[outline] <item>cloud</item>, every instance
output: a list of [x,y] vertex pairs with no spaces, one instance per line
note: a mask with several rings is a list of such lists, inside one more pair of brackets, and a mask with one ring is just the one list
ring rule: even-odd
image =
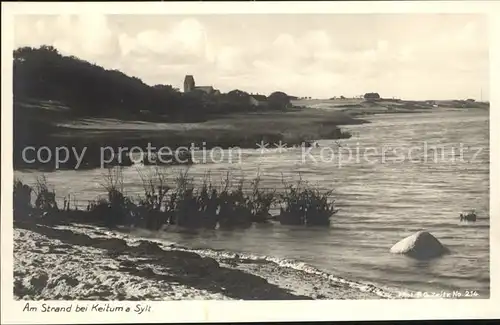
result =
[[[149,84],[168,83],[180,88],[185,74],[194,74],[198,84],[212,84],[223,91],[238,88],[256,92],[268,93],[278,89],[301,96],[330,97],[340,92],[346,95],[357,94],[377,88],[395,95],[426,93],[425,97],[431,97],[438,93],[437,87],[429,87],[429,79],[438,84],[448,84],[445,80],[470,80],[470,84],[487,83],[488,65],[488,39],[486,22],[466,16],[445,19],[437,15],[422,15],[376,18],[345,18],[340,24],[333,18],[311,28],[296,28],[292,25],[278,30],[280,17],[254,19],[249,16],[239,18],[170,16],[168,20],[157,16],[120,16],[87,15],[75,16],[62,15],[58,16],[17,16],[15,27],[16,46],[53,45],[65,54],[73,55],[109,68],[114,68],[142,79]],[[455,82],[457,89],[445,88],[451,94],[461,92],[467,86],[465,82]]]
[[52,16],[44,16],[36,20],[34,24],[29,24],[21,18],[16,24],[17,33],[15,38],[19,46],[28,45],[32,46],[47,45],[51,45],[57,48],[60,52],[70,55],[77,55],[85,59],[95,59],[101,57],[112,56],[116,55],[118,48],[118,43],[113,31],[110,29],[106,15],[88,15],[72,16],[68,15]]
[[194,19],[186,19],[173,26],[173,28],[166,30],[158,30],[152,29],[141,31],[133,36],[123,33],[118,38],[122,55],[151,56],[162,57],[164,62],[184,64],[210,60],[209,46],[207,40],[207,34],[204,26]]
[[140,56],[160,55],[164,56],[165,60],[186,62],[187,61],[206,60],[208,56],[207,36],[203,25],[194,19],[184,19],[170,29],[166,30],[148,29],[139,31],[134,35],[113,30],[109,24],[108,17],[104,15],[88,14],[84,15],[74,15],[44,16],[32,23],[28,23],[29,19],[20,19],[16,25],[16,40],[18,46],[28,45],[37,46],[44,44],[56,46],[62,53],[74,55],[87,59],[93,59],[112,56],[125,57],[129,55]]
[[323,51],[327,51],[331,49],[331,41],[330,37],[326,31],[322,30],[312,30],[307,32],[303,35],[299,41],[299,44],[309,51],[311,53],[319,52]]
[[337,84],[340,75],[347,73],[354,74],[358,73],[363,74],[372,66],[376,66],[387,54],[390,44],[384,40],[379,41],[376,48],[370,48],[354,51],[348,51],[335,47],[331,37],[325,30],[311,30],[299,35],[281,34],[276,37],[269,48],[260,53],[258,60],[254,60],[254,68],[263,71],[268,71],[273,74],[283,73],[287,75],[287,83],[298,78],[306,83],[312,83],[320,87],[325,84]]
[[215,67],[222,75],[226,76],[230,76],[237,75],[247,72],[250,67],[250,65],[248,61],[248,57],[243,50],[232,46],[224,46],[216,51],[214,62]]

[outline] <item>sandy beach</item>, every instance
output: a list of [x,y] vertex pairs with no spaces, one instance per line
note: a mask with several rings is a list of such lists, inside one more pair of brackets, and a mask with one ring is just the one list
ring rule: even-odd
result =
[[267,260],[247,258],[236,254],[209,252],[193,252],[187,248],[152,240],[145,240],[136,236],[85,225],[50,226],[31,222],[16,222],[14,230],[14,294],[16,299],[43,300],[63,300],[67,299],[90,300],[182,300],[191,299],[232,300],[331,299],[378,299],[391,297],[372,286],[360,286],[350,282],[332,278],[306,269],[300,270],[292,265],[285,265]]

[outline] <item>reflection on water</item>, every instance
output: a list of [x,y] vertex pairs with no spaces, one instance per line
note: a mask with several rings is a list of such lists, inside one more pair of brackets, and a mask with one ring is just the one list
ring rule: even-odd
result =
[[[198,234],[180,233],[163,233],[166,239],[191,247],[220,249],[300,260],[319,268],[343,277],[390,287],[404,287],[409,289],[433,291],[448,290],[476,290],[485,298],[489,294],[489,120],[487,112],[444,111],[439,113],[383,116],[372,117],[372,124],[345,127],[356,136],[340,142],[340,149],[335,141],[320,140],[320,147],[311,149],[311,156],[318,158],[315,163],[309,159],[303,164],[300,149],[288,150],[283,153],[261,153],[251,150],[245,151],[239,164],[214,164],[196,165],[191,168],[191,174],[200,180],[207,170],[211,170],[211,177],[215,180],[229,169],[234,170],[236,176],[243,175],[251,179],[258,171],[263,175],[262,186],[282,188],[282,177],[296,179],[298,175],[325,188],[333,188],[340,211],[334,216],[331,229],[321,229],[285,227],[280,225],[260,226],[240,231],[204,231]],[[451,249],[452,254],[431,261],[421,262],[388,253],[390,247],[399,240],[421,229],[427,229]],[[81,205],[103,193],[101,186],[102,170],[88,171],[63,171],[47,174],[48,181],[57,189],[60,198],[69,193],[76,194]],[[349,148],[379,148],[370,152],[370,160],[344,157],[340,166],[337,159],[319,159],[325,146],[332,146],[334,153],[347,152]],[[125,187],[127,194],[142,193],[142,185],[135,166],[125,169]],[[433,152],[424,147],[424,143],[430,146],[442,145],[446,148],[464,148],[462,159],[450,159],[459,156],[458,151],[445,150],[445,155],[434,161]],[[477,223],[465,224],[459,222],[459,213],[474,208],[478,215]],[[18,172],[28,183],[35,178],[27,172]],[[383,146],[397,148],[398,152],[381,152]],[[413,150],[411,157],[407,154],[410,147],[422,148]],[[401,157],[396,160],[390,160],[391,155]],[[423,159],[425,152],[430,152],[427,159]]]

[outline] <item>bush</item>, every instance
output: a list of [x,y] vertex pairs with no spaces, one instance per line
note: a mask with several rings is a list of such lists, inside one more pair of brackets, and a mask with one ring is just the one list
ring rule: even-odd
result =
[[364,99],[369,100],[377,100],[381,98],[379,94],[374,92],[370,92],[372,93],[365,93],[364,98]]
[[162,211],[167,199],[167,197],[170,187],[166,185],[167,180],[165,175],[156,167],[153,175],[146,176],[140,172],[139,173],[143,184],[145,197],[140,201],[140,205],[146,207],[150,211]]
[[200,190],[197,192],[195,204],[196,209],[195,214],[200,221],[196,225],[209,229],[215,229],[217,225],[218,219],[217,213],[219,204],[219,195],[217,189],[216,190],[210,182],[206,175]]
[[280,214],[278,218],[281,224],[290,225],[330,226],[330,217],[336,213],[334,202],[329,202],[328,199],[332,192],[332,191],[321,192],[317,189],[309,188],[305,187],[306,184],[300,179],[295,186],[291,185],[285,184],[285,192],[281,196],[280,202],[286,206],[280,208]]
[[273,109],[283,110],[289,107],[290,105],[290,96],[289,96],[285,93],[280,91],[276,91],[269,95],[268,99],[269,107]]
[[176,181],[177,186],[171,196],[170,205],[167,209],[172,216],[170,223],[184,227],[195,228],[203,227],[204,228],[213,229],[217,227],[224,229],[245,228],[250,227],[253,222],[266,222],[269,218],[269,210],[274,201],[274,192],[268,192],[259,188],[260,178],[256,178],[252,183],[252,190],[249,196],[244,190],[244,179],[240,179],[236,187],[232,188],[230,172],[228,172],[222,182],[222,188],[218,190],[212,183],[206,174],[203,183],[200,188],[194,188],[192,181],[187,175],[187,171],[180,174]]
[[[282,208],[278,219],[281,224],[298,225],[313,225],[328,226],[330,222],[329,218],[337,212],[334,208],[334,203],[328,200],[332,192],[328,191],[324,192],[310,187],[300,179],[296,185],[285,185],[285,192],[278,196],[275,190],[269,190],[261,187],[261,178],[259,174],[250,182],[250,188],[245,189],[245,180],[241,177],[235,187],[232,186],[232,177],[228,171],[219,188],[215,187],[206,174],[201,186],[195,186],[188,169],[181,171],[172,184],[168,184],[167,176],[157,167],[151,175],[140,174],[144,189],[144,195],[137,200],[137,204],[124,194],[122,167],[109,168],[102,185],[108,194],[89,203],[86,211],[77,214],[81,222],[102,223],[111,228],[121,225],[129,225],[158,231],[168,224],[193,229],[201,228],[210,229],[220,228],[225,229],[248,228],[254,223],[265,223],[273,219],[269,213],[274,204],[279,202]],[[37,179],[35,208],[41,212],[58,211],[54,191],[49,190],[45,177]],[[14,184],[14,208],[16,215],[31,210],[31,188],[17,180]],[[56,216],[74,217],[74,211],[70,209],[71,197],[64,197],[64,211]]]
[[194,209],[195,199],[193,193],[193,180],[188,177],[188,168],[183,172],[181,170],[175,180],[175,184],[176,186],[170,200],[170,206],[171,210],[168,211],[170,215],[169,223],[185,227],[197,227],[194,222],[197,218],[191,214],[196,210]]
[[71,206],[72,200],[71,200],[73,197],[73,209],[74,211],[78,211],[79,210],[75,196],[71,197],[72,196],[68,194],[68,196],[66,197],[64,197],[63,206],[63,211],[71,211]]
[[251,226],[252,220],[252,214],[249,207],[250,205],[249,198],[244,194],[243,189],[244,179],[242,178],[238,183],[237,187],[233,189],[229,189],[231,185],[229,172],[227,174],[224,183],[224,187],[220,194],[219,201],[220,208],[218,217],[219,227],[224,229],[243,228],[247,228]]
[[272,206],[276,201],[276,190],[271,191],[260,188],[260,182],[261,180],[260,175],[257,175],[255,179],[251,183],[251,195],[249,199],[249,206],[252,216],[252,221],[258,223],[263,223],[268,222],[271,217],[269,212]]
[[134,215],[133,213],[136,209],[136,205],[127,197],[123,193],[123,175],[121,167],[116,167],[114,168],[109,168],[108,173],[104,176],[105,180],[105,183],[101,184],[107,191],[107,199],[100,199],[96,202],[90,202],[87,208],[93,215],[94,219],[100,220],[105,223],[108,227],[116,227],[117,225],[130,224]]
[[14,219],[20,216],[26,216],[32,209],[31,197],[33,190],[29,185],[23,184],[21,180],[15,178],[13,189],[13,205]]
[[43,175],[37,178],[37,182],[34,189],[36,197],[35,202],[35,208],[42,211],[57,211],[59,210],[57,205],[55,191],[49,189],[46,177]]

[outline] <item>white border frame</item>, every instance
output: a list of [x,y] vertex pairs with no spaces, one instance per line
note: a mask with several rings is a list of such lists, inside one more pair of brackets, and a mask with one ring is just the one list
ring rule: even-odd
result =
[[[242,2],[238,3],[224,2],[188,2],[141,2],[131,3],[82,3],[32,2],[2,3],[2,96],[1,197],[1,270],[1,323],[61,324],[91,322],[95,323],[128,322],[210,322],[293,321],[373,320],[449,319],[494,318],[500,316],[500,297],[498,277],[500,270],[499,201],[491,198],[500,198],[499,185],[499,130],[490,128],[490,262],[491,294],[490,299],[469,300],[371,300],[319,301],[195,301],[147,302],[152,308],[152,312],[139,315],[135,313],[25,313],[21,311],[25,302],[13,300],[13,288],[12,195],[13,168],[12,161],[12,76],[13,20],[16,14],[102,13],[107,14],[229,14],[234,13],[257,14],[286,13],[291,14],[314,13],[482,13],[489,16],[490,28],[490,89],[500,86],[498,78],[500,70],[500,49],[498,41],[500,37],[500,2],[490,1],[460,1],[336,2]],[[490,91],[490,126],[500,119],[500,94]],[[134,307],[138,302],[120,302],[120,305]]]

